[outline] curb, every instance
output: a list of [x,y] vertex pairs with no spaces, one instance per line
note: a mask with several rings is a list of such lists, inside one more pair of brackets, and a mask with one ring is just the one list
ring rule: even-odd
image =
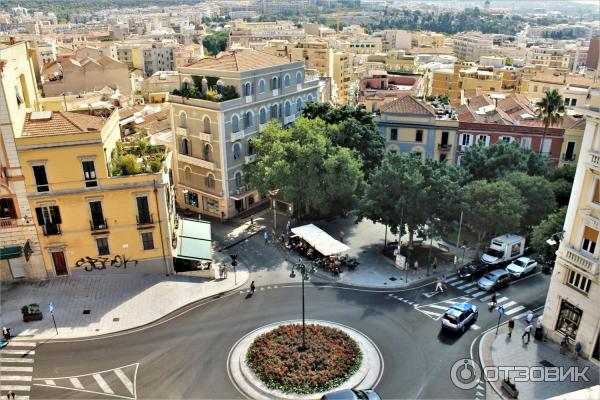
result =
[[325,273],[321,271],[317,270],[314,275],[320,278],[336,284],[342,286],[353,288],[364,289],[368,289],[395,290],[399,290],[412,289],[420,285],[427,285],[436,281],[438,277],[434,276],[431,276],[414,281],[407,284],[387,286],[383,285],[360,285],[341,282],[332,278]]
[[219,248],[218,249],[219,252],[229,249],[246,240],[264,231],[267,227],[263,226],[261,228],[249,235],[244,236],[240,238],[236,239],[230,243]]
[[[488,337],[496,328],[492,326],[481,338],[479,344],[479,361],[482,369],[487,367],[486,363],[484,362],[483,351],[483,345]],[[492,388],[501,399],[507,400],[503,394],[501,388],[498,388],[496,384],[498,381],[491,382],[483,378],[483,379],[488,385],[492,387]],[[507,321],[499,325],[501,326],[507,325],[508,321]],[[488,352],[491,359],[491,351],[486,350],[486,354]],[[486,344],[492,345],[493,340]]]

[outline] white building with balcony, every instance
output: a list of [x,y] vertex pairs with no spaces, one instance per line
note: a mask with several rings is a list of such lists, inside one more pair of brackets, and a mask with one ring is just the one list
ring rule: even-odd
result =
[[593,89],[589,107],[577,109],[586,117],[586,125],[575,177],[564,225],[564,236],[559,247],[542,320],[548,337],[558,342],[565,336],[571,339],[572,343],[581,342],[583,356],[599,364],[600,328],[600,247],[598,243],[600,232],[600,89]]

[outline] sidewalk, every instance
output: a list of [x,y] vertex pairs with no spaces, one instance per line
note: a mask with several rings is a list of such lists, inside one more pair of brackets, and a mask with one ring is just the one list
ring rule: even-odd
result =
[[[168,276],[153,274],[116,274],[62,277],[43,281],[31,281],[4,283],[0,286],[2,295],[0,325],[10,327],[13,335],[36,339],[55,339],[78,338],[112,333],[137,327],[153,322],[186,305],[236,288],[245,284],[249,277],[249,271],[241,263],[237,268],[237,280],[231,269],[226,279],[213,280],[195,277],[190,273]],[[44,316],[42,321],[23,322],[20,309],[25,304],[38,303]],[[57,335],[47,306],[51,301],[54,306],[54,311],[59,334]],[[214,256],[219,263],[221,255],[218,254]]]
[[[527,345],[521,338],[525,325],[524,320],[518,320],[515,325],[512,338],[507,337],[507,325],[501,325],[496,337],[494,328],[482,338],[480,346],[480,360],[483,367],[492,367],[496,366],[509,367],[578,367],[580,372],[586,367],[590,368],[584,374],[590,380],[586,383],[583,379],[573,382],[568,378],[559,382],[516,382],[516,388],[519,392],[519,399],[545,399],[583,389],[599,384],[600,368],[588,361],[581,358],[573,360],[570,353],[564,355],[560,354],[558,344],[548,341],[547,342],[535,340],[532,334],[531,341]],[[487,383],[493,386],[493,389],[506,399],[510,398],[507,392],[501,389],[501,381],[504,376],[501,371],[499,380]],[[512,371],[508,373],[511,380],[518,374],[522,376],[521,372]]]

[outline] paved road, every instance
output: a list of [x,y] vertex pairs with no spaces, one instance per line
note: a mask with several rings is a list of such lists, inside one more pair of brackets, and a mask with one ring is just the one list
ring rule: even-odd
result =
[[[227,399],[241,397],[230,382],[226,369],[227,354],[237,340],[246,333],[267,323],[299,318],[301,292],[299,283],[259,287],[254,296],[238,291],[188,308],[183,314],[138,331],[107,338],[64,343],[37,343],[33,353],[26,356],[34,359],[31,385],[30,398],[174,398]],[[434,284],[402,291],[387,292],[338,287],[312,283],[307,286],[307,317],[333,321],[354,327],[369,336],[378,346],[384,357],[385,369],[377,390],[385,399],[404,398],[484,398],[484,385],[466,392],[456,388],[450,382],[450,368],[455,361],[469,356],[471,344],[483,332],[497,323],[497,312],[490,313],[485,306],[485,295],[467,282],[452,278],[448,290],[442,294],[432,295]],[[544,303],[550,276],[536,273],[499,292],[498,298],[515,317]],[[475,326],[463,334],[456,336],[440,333],[439,316],[453,299],[468,299],[480,307],[480,316]]]

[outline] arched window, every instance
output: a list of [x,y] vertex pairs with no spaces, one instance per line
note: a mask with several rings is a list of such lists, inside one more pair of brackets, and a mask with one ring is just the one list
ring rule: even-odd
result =
[[259,122],[261,125],[267,123],[267,113],[265,108],[261,108],[259,112]]
[[307,102],[309,102],[313,101],[313,97],[310,93],[307,97]]
[[220,79],[216,84],[217,90],[218,93],[222,95],[223,94],[224,84]]
[[190,183],[192,179],[192,173],[191,168],[186,166],[184,169],[184,181],[187,181],[185,182]]
[[289,74],[286,74],[284,77],[284,86],[286,87],[290,87],[291,83],[291,78]]
[[180,127],[185,128],[187,128],[187,114],[184,112],[183,111],[180,115]]
[[203,150],[204,152],[204,160],[209,161],[211,161],[212,157],[212,147],[209,143],[205,143],[204,146]]
[[251,87],[251,83],[250,82],[246,82],[244,85],[244,91],[243,89],[244,95],[245,96],[250,96],[252,93]]
[[188,139],[187,138],[183,138],[181,142],[181,144],[180,153],[184,155],[191,155],[191,145]]
[[236,172],[235,176],[235,180],[236,188],[240,188],[241,187],[243,182],[242,181],[242,176],[241,172]]
[[210,134],[211,132],[211,122],[209,117],[207,116],[205,116],[203,120],[203,129],[204,133],[206,133]]
[[284,114],[287,118],[288,117],[291,115],[291,103],[288,101],[286,101],[284,107]]
[[239,131],[239,119],[237,115],[233,115],[231,119],[231,129],[233,133],[235,133]]
[[302,100],[301,98],[297,98],[296,103],[296,112],[300,113],[302,110]]
[[258,87],[259,91],[258,89],[259,94],[263,94],[265,91],[265,81],[266,80],[263,79],[259,80]]
[[249,139],[248,142],[247,154],[249,155],[253,155],[254,153],[254,148],[252,143],[252,139]]
[[273,104],[271,107],[271,111],[270,113],[271,119],[277,119],[278,117],[278,106],[277,104]]
[[278,88],[278,79],[275,75],[271,80],[271,90],[279,89]]
[[240,158],[241,156],[241,146],[239,142],[235,142],[232,147],[233,159],[236,160]]
[[247,128],[251,128],[253,125],[253,114],[251,111],[247,111],[245,114],[244,119],[244,123],[245,123],[244,127]]
[[190,88],[190,84],[189,79],[188,81],[187,79],[183,81],[182,86],[182,90],[188,90]]
[[303,76],[301,72],[299,70],[296,74],[296,84],[300,84],[303,83]]
[[214,188],[215,186],[215,179],[213,174],[209,173],[205,178],[205,185],[209,188]]

